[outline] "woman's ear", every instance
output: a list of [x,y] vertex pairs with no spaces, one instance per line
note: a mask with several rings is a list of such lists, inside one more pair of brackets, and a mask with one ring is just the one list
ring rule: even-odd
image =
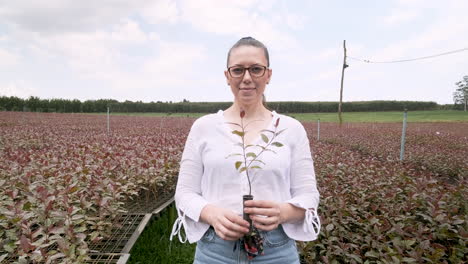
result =
[[224,71],[224,74],[226,78],[227,85],[230,86],[229,77],[228,72],[226,71]]
[[266,83],[267,84],[269,84],[270,81],[272,76],[272,69],[268,69],[268,77]]

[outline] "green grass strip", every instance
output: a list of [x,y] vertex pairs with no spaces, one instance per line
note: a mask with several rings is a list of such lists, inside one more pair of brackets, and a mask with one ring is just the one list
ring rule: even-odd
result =
[[[408,122],[468,122],[468,112],[452,110],[434,110],[430,111],[408,111]],[[389,122],[402,122],[404,112],[390,111],[388,112],[349,112],[343,113],[343,122],[374,122],[378,123]],[[294,113],[289,115],[301,121],[317,121],[319,118],[321,122],[339,122],[338,115],[337,113]]]
[[[408,122],[468,122],[468,112],[453,110],[433,110],[429,111],[408,111]],[[353,122],[351,123],[360,122],[378,123],[389,122],[402,122],[403,118],[403,111],[390,111],[388,112],[347,112],[343,113],[343,122]],[[293,117],[301,121],[311,122],[319,120],[322,122],[337,122],[339,121],[337,113],[289,113],[288,115]],[[112,113],[112,115],[139,116],[171,117],[184,117],[197,118],[207,114],[205,113],[174,113],[170,114],[164,113]]]
[[147,264],[155,263],[159,264],[164,263],[176,263],[180,264],[189,263],[193,263],[193,259],[196,245],[196,243],[190,245],[187,241],[185,244],[180,243],[177,237],[174,237],[172,241],[168,240],[177,214],[173,205],[161,213],[160,217],[148,223],[144,231],[140,236],[130,252],[129,264]]

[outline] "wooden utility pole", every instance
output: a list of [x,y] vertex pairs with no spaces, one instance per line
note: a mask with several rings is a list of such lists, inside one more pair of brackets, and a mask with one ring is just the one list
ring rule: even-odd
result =
[[348,66],[346,63],[346,40],[344,40],[343,43],[344,53],[344,57],[342,71],[341,81],[340,98],[338,109],[339,121],[340,127],[342,124],[342,105],[343,89],[344,71]]

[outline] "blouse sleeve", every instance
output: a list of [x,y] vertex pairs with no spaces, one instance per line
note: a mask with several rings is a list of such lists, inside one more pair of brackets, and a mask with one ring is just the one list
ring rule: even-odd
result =
[[296,132],[296,136],[291,138],[296,139],[292,146],[291,154],[290,187],[291,199],[285,201],[295,206],[306,210],[304,220],[293,223],[284,223],[283,227],[288,236],[295,240],[306,241],[311,241],[317,239],[320,229],[320,220],[317,213],[317,209],[319,202],[319,193],[317,189],[314,167],[310,149],[309,141],[304,128],[300,122]]
[[201,211],[208,202],[201,196],[201,180],[203,173],[203,164],[202,164],[200,148],[197,139],[199,139],[200,129],[199,123],[196,120],[189,133],[182,156],[175,196],[175,200],[178,213],[178,218],[174,224],[170,238],[172,239],[173,236],[178,235],[180,241],[183,243],[187,240],[181,236],[181,229],[183,226],[187,237],[190,243],[197,241],[200,235],[200,230],[206,230],[208,227],[207,223],[199,222]]

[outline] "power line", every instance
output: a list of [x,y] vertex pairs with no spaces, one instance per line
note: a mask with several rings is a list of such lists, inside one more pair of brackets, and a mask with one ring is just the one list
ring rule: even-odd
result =
[[442,53],[432,55],[421,57],[414,58],[410,59],[392,60],[388,61],[373,61],[365,59],[358,58],[350,56],[348,56],[346,57],[357,61],[361,61],[367,63],[396,63],[413,61],[427,59],[442,56],[457,53],[461,52],[466,51],[468,50],[468,48],[461,48],[463,49],[454,50]]

